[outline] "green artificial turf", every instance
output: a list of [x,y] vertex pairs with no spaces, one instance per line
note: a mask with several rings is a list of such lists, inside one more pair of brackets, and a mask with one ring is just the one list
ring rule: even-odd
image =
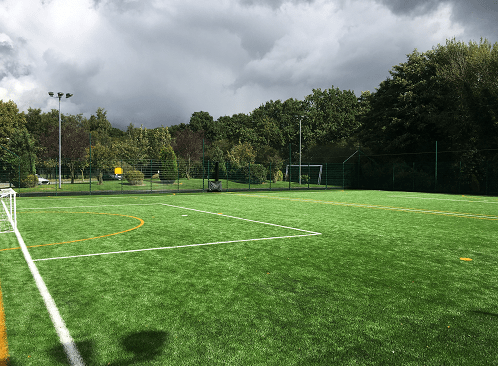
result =
[[[78,240],[82,241],[28,248],[33,259],[61,257],[176,246],[180,248],[85,256],[35,262],[85,362],[89,365],[305,365],[309,364],[366,365],[404,364],[409,365],[498,364],[498,294],[497,279],[498,198],[490,197],[394,192],[338,191],[297,191],[90,197],[19,198],[18,205],[19,230],[28,246]],[[50,318],[20,250],[0,250],[0,278],[3,294],[10,355],[13,365],[67,365]],[[14,234],[1,234],[0,249],[18,246]],[[317,235],[266,240],[255,239],[308,234],[290,228],[322,233]],[[186,245],[232,241],[234,242],[199,246]],[[245,221],[222,215],[233,216],[255,221]],[[187,210],[159,203],[200,210]],[[281,225],[270,226],[256,221]]]

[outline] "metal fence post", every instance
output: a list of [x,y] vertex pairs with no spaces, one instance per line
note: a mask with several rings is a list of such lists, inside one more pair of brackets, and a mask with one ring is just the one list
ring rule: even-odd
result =
[[92,180],[92,159],[91,152],[92,148],[91,143],[91,133],[89,133],[90,144],[89,147],[89,192],[91,196]]
[[343,183],[342,188],[344,191],[345,187],[345,173],[344,166],[345,162],[343,162]]
[[251,188],[251,164],[249,161],[249,191]]
[[308,161],[308,190],[310,187],[311,174],[310,169],[310,164]]
[[292,170],[291,163],[291,143],[289,143],[289,177],[288,175],[289,183],[289,190],[291,190],[291,168]]
[[415,166],[415,162],[413,162],[412,169],[412,191],[415,191]]
[[437,140],[436,143],[436,154],[435,171],[435,192],[437,192],[437,169],[438,171],[437,166]]
[[269,163],[270,175],[270,191],[272,188],[271,189],[272,180],[272,175],[271,162]]
[[[120,184],[121,188],[121,194],[123,194],[123,185],[124,171],[123,171],[121,176],[121,180]],[[121,158],[120,163],[122,169],[123,166],[123,162]]]

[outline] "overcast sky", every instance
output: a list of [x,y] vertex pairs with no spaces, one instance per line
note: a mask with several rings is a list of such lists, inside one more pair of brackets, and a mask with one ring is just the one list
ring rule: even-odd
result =
[[91,115],[100,107],[106,108],[109,121],[116,127],[125,128],[129,123],[150,128],[188,122],[194,111],[208,111],[216,120],[219,116],[250,112],[266,101],[291,98],[302,99],[316,88],[336,87],[353,91],[358,95],[365,90],[373,91],[387,76],[392,66],[406,61],[406,56],[416,48],[422,53],[453,37],[464,42],[477,41],[482,37],[493,43],[498,42],[498,0],[453,0],[446,2],[430,0],[52,0],[0,0],[0,99],[15,101],[20,109],[40,108],[44,111],[59,107],[57,99],[48,97],[47,91],[73,93],[72,99],[62,99],[61,108],[63,113]]

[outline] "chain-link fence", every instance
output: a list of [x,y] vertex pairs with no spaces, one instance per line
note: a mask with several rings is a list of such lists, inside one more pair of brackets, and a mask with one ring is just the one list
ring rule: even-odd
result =
[[397,156],[382,156],[368,155],[358,150],[348,157],[338,157],[334,162],[322,163],[315,161],[299,165],[290,159],[276,163],[244,163],[204,160],[191,161],[181,158],[176,161],[164,161],[149,159],[133,160],[115,159],[111,161],[62,161],[61,182],[59,182],[58,161],[49,161],[39,162],[36,166],[37,175],[27,174],[21,170],[23,165],[0,161],[0,187],[13,187],[21,196],[40,195],[63,195],[174,192],[203,192],[212,190],[212,182],[217,181],[216,190],[226,191],[249,190],[335,189],[370,189],[407,191],[493,195],[498,194],[498,157],[492,155],[486,159],[475,159],[471,162],[467,161],[438,161],[426,155],[412,155],[414,161],[404,160]]
[[[180,191],[201,192],[210,190],[210,182],[221,181],[221,190],[225,192],[241,190],[277,190],[288,189],[337,188],[352,187],[355,168],[353,164],[302,164],[301,166],[284,163],[278,165],[253,163],[239,164],[226,162],[218,163],[210,161],[199,162],[144,160],[137,161],[117,160],[100,164],[97,168],[91,164],[74,164],[66,162],[62,166],[61,183],[59,183],[58,165],[37,167],[37,183],[30,186],[23,185],[19,188],[15,185],[16,189],[22,196],[45,195],[144,193],[176,192]],[[0,177],[2,181],[7,181],[4,177]]]

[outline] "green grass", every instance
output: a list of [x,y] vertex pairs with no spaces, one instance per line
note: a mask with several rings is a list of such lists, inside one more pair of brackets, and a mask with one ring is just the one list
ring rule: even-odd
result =
[[[19,198],[19,228],[28,247],[107,235],[135,228],[143,219],[145,225],[125,233],[69,243],[28,248],[33,259],[260,238],[304,234],[291,229],[161,205],[163,203],[318,232],[322,235],[209,245],[41,261],[35,262],[87,365],[203,365],[210,364],[253,365],[383,365],[390,364],[465,365],[498,363],[498,292],[497,279],[498,199],[493,197],[366,191],[284,191],[276,192],[86,197]],[[65,358],[44,304],[20,250],[0,251],[0,278],[4,300],[11,365],[67,365]],[[13,234],[1,235],[0,249],[19,246]],[[461,256],[474,259],[462,262]]]

